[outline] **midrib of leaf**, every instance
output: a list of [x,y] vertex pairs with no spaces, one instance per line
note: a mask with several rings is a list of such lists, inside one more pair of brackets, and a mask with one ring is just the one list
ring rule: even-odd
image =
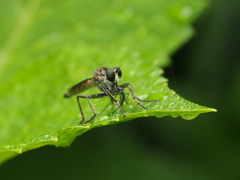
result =
[[19,43],[24,35],[28,27],[31,23],[37,8],[39,6],[39,2],[38,0],[34,1],[30,1],[26,4],[25,5],[21,4],[20,3],[16,5],[18,10],[20,13],[16,22],[15,26],[9,34],[8,38],[3,46],[0,50],[0,72],[4,72],[1,70],[3,70],[7,62],[11,60],[11,56],[17,48]]

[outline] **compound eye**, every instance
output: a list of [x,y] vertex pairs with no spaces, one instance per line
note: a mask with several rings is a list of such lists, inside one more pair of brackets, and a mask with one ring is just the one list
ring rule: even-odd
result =
[[115,71],[114,73],[113,69],[108,69],[106,73],[106,76],[109,81],[114,82],[115,78]]
[[118,77],[121,78],[122,76],[122,70],[121,72],[120,68],[117,69]]

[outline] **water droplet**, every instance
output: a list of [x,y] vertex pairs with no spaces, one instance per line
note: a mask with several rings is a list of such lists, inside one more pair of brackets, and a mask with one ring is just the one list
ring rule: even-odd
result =
[[139,95],[139,98],[142,99],[147,99],[148,95],[146,94],[144,95]]
[[182,118],[186,120],[191,120],[197,117],[199,114],[197,113],[198,114],[193,114],[181,115]]
[[47,134],[43,136],[45,137],[43,138],[47,138],[51,137]]
[[[159,71],[154,71],[149,75],[154,76],[158,76],[160,74]],[[159,79],[160,79],[160,78],[159,77]]]
[[185,107],[181,105],[177,107],[179,108],[177,109],[183,110],[184,108]]
[[182,8],[181,12],[182,18],[189,18],[193,13],[193,11],[191,7],[189,6],[184,6],[186,7]]
[[172,102],[167,106],[170,107],[176,105],[174,104],[176,103]]
[[108,125],[109,123],[109,121],[105,121],[100,124],[104,125]]
[[108,116],[103,116],[101,119],[101,121],[103,121],[108,120]]
[[169,96],[163,96],[163,100],[166,100],[168,97]]
[[159,105],[156,105],[152,108],[154,109],[158,109],[159,107]]

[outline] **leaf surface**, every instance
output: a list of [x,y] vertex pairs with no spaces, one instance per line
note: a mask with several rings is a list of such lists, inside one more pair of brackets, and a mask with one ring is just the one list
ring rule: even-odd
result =
[[[192,119],[201,113],[212,112],[216,110],[192,103],[184,99],[168,88],[166,79],[162,76],[163,72],[160,68],[167,66],[170,62],[169,57],[179,46],[187,41],[193,34],[193,30],[190,24],[199,14],[206,5],[205,1],[201,0],[193,1],[188,0],[158,1],[137,1],[133,0],[127,1],[81,1],[77,0],[69,1],[46,1],[13,1],[1,0],[0,15],[1,30],[0,37],[0,79],[2,83],[0,91],[0,163],[20,153],[46,145],[69,146],[76,137],[95,127],[119,123],[142,117],[154,116],[158,117],[169,116],[175,117],[180,116],[188,120]],[[123,108],[128,116],[124,119],[119,111],[115,111],[116,106],[110,106],[103,112],[101,111],[110,103],[108,98],[92,100],[94,106],[99,113],[93,122],[83,125],[79,124],[81,119],[75,98],[64,99],[63,95],[69,87],[91,76],[93,71],[100,67],[116,67],[120,66],[123,73],[122,83],[131,83],[136,94],[143,99],[156,99],[160,102],[146,102],[142,103],[150,110],[146,110],[136,105],[129,94],[128,98],[129,104],[124,104]],[[93,115],[87,101],[82,100],[84,111],[88,119]],[[97,88],[88,90],[84,94],[100,93]]]

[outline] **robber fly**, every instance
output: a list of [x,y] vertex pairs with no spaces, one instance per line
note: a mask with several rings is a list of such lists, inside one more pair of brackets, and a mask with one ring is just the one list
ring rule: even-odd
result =
[[[99,68],[94,72],[93,77],[87,79],[71,87],[64,95],[65,98],[69,98],[74,95],[76,95],[78,104],[82,118],[80,124],[87,123],[91,121],[95,118],[97,113],[90,99],[102,98],[108,96],[110,97],[111,101],[117,105],[124,117],[125,118],[127,117],[126,116],[125,112],[122,107],[123,103],[127,103],[126,100],[126,95],[124,91],[124,88],[128,88],[130,90],[132,97],[137,104],[138,105],[143,108],[147,110],[148,110],[148,108],[142,105],[139,101],[148,102],[157,102],[157,100],[145,100],[138,98],[134,92],[132,87],[130,83],[127,83],[120,85],[117,84],[121,78],[122,76],[122,72],[119,67],[108,68],[106,67],[103,67]],[[94,114],[89,120],[85,121],[85,115],[82,106],[80,102],[80,98],[86,98]],[[93,87],[97,87],[100,89],[101,93],[97,94],[89,95],[77,95],[82,92]],[[118,94],[119,96],[119,101],[115,98]]]

